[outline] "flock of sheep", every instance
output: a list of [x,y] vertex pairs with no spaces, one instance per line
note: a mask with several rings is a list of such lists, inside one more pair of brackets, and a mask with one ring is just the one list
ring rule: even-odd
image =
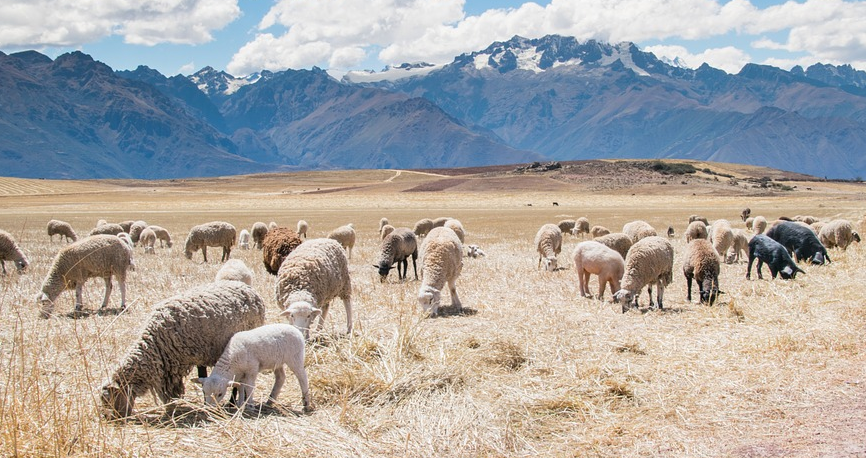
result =
[[[249,407],[257,374],[268,369],[277,375],[267,402],[274,402],[285,381],[287,366],[299,381],[305,412],[313,409],[304,362],[304,347],[317,318],[320,331],[333,299],[339,297],[346,308],[346,333],[353,333],[352,292],[349,264],[356,237],[353,225],[341,226],[320,239],[305,239],[310,226],[302,219],[295,230],[259,223],[238,233],[230,223],[216,221],[191,227],[183,247],[187,260],[200,250],[206,263],[208,247],[222,248],[223,265],[212,282],[163,300],[156,306],[137,341],[132,343],[100,394],[105,417],[115,419],[131,416],[136,398],[150,391],[165,405],[184,394],[184,377],[196,366],[207,405],[221,403],[231,388],[238,394],[231,399],[236,405]],[[722,263],[731,263],[747,252],[749,279],[755,259],[759,279],[765,262],[773,276],[789,280],[801,271],[796,262],[807,261],[817,265],[830,262],[826,247],[846,248],[860,239],[851,221],[836,220],[825,223],[811,217],[782,218],[769,225],[763,216],[752,217],[748,208],[741,215],[748,229],[734,229],[724,218],[709,224],[705,218],[691,216],[684,236],[687,243],[682,272],[687,281],[687,299],[691,301],[693,279],[698,285],[700,302],[712,305],[720,293],[719,276]],[[664,289],[673,281],[674,248],[668,238],[675,236],[671,227],[664,238],[646,221],[632,221],[617,234],[581,218],[541,226],[535,237],[539,268],[556,272],[564,234],[593,237],[577,244],[572,255],[581,297],[593,297],[589,289],[590,275],[598,276],[598,299],[602,299],[609,284],[613,300],[625,311],[638,305],[638,296],[646,286],[651,307],[663,308]],[[80,239],[68,223],[52,220],[46,230],[52,239],[56,234],[70,243],[59,250],[36,298],[43,318],[53,315],[55,301],[64,290],[75,290],[75,311],[82,311],[82,287],[89,278],[104,278],[106,291],[101,307],[105,309],[112,291],[112,277],[116,277],[121,293],[121,309],[126,308],[126,274],[135,268],[133,246],[143,246],[145,253],[153,253],[157,240],[171,248],[173,242],[167,230],[138,220],[115,224],[100,220],[88,236]],[[461,223],[453,218],[422,219],[412,228],[391,226],[384,217],[379,224],[381,243],[376,267],[383,281],[396,265],[399,280],[406,280],[410,257],[415,278],[420,280],[417,298],[419,306],[432,315],[439,313],[442,292],[447,283],[453,308],[462,309],[456,288],[465,257],[484,256],[477,244],[464,247],[465,231]],[[229,257],[235,244],[242,249],[260,249],[265,270],[277,277],[275,295],[281,314],[290,324],[265,324],[265,302],[252,286],[252,272],[243,262]],[[5,260],[12,261],[21,272],[30,264],[10,233],[0,230],[0,263],[6,275]],[[653,302],[652,287],[658,292]],[[208,377],[206,367],[214,367]]]

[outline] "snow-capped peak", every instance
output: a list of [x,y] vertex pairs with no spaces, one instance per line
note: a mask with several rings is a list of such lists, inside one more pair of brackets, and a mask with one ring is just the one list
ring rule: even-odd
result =
[[376,72],[371,70],[357,71],[350,71],[343,76],[344,81],[350,83],[373,83],[385,81],[395,81],[406,78],[425,75],[444,66],[442,65],[436,65],[424,62],[417,62],[415,63],[404,63],[398,66],[386,66],[382,71]]

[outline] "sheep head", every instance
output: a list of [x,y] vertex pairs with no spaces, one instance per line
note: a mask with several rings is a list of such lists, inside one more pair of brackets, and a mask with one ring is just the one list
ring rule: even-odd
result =
[[304,333],[305,340],[309,340],[309,330],[312,323],[316,317],[321,315],[321,310],[310,303],[306,301],[298,301],[289,305],[280,315],[288,318],[289,322]]
[[557,268],[557,260],[555,256],[549,256],[551,257],[547,257],[543,258],[543,265],[545,270],[551,272],[555,271]]
[[133,409],[134,399],[128,391],[114,384],[103,386],[101,394],[102,416],[108,420],[118,420],[131,415]]
[[426,286],[422,286],[418,295],[418,301],[419,305],[424,311],[434,315],[437,313],[441,298],[441,291],[440,291],[428,285]]
[[620,289],[619,291],[615,292],[613,296],[614,302],[622,305],[622,312],[625,313],[632,305],[636,306],[636,298],[635,294],[628,290],[624,289]]
[[216,374],[213,374],[208,377],[195,378],[191,381],[201,385],[204,394],[205,404],[208,405],[217,405],[221,404],[227,392],[229,387],[235,387],[239,385],[238,383]]

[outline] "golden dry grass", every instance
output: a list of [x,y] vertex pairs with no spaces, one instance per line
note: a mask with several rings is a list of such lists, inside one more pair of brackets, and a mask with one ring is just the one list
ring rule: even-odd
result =
[[[750,206],[754,215],[809,214],[858,220],[864,214],[862,186],[821,184],[821,190],[775,195],[694,196],[680,189],[646,195],[626,190],[600,196],[546,177],[474,177],[442,192],[399,192],[442,178],[413,172],[373,171],[316,173],[160,182],[59,182],[9,179],[13,188],[0,187],[0,226],[15,236],[31,260],[30,272],[0,278],[0,456],[190,456],[216,453],[227,456],[491,456],[681,456],[686,457],[847,456],[865,452],[861,431],[866,424],[864,364],[864,250],[856,244],[846,252],[831,250],[832,265],[803,268],[808,272],[793,281],[745,281],[745,263],[722,266],[723,302],[714,308],[686,302],[681,266],[684,241],[677,236],[674,283],[666,292],[667,311],[619,313],[617,305],[580,298],[569,254],[579,238],[566,237],[560,262],[567,269],[552,273],[539,272],[532,238],[541,224],[579,215],[617,231],[627,221],[643,218],[662,231],[672,224],[681,235],[690,214],[729,219],[738,228],[740,208]],[[300,416],[300,392],[290,375],[276,408],[250,414],[204,409],[198,386],[190,383],[174,417],[167,417],[148,395],[137,400],[137,417],[124,424],[107,423],[98,417],[98,389],[156,304],[173,293],[211,280],[219,267],[213,251],[210,264],[184,259],[181,244],[190,226],[219,218],[248,229],[256,220],[293,226],[299,218],[310,222],[310,237],[324,236],[329,230],[352,221],[359,232],[351,267],[357,321],[354,335],[344,338],[345,314],[340,300],[334,302],[324,336],[308,346],[307,365],[316,412]],[[71,318],[72,292],[60,296],[56,317],[41,321],[34,299],[60,242],[49,243],[44,224],[53,218],[69,221],[83,235],[102,217],[110,221],[143,219],[171,230],[177,245],[150,255],[136,247],[136,270],[129,277],[128,311]],[[380,283],[372,265],[378,252],[378,222],[383,215],[395,226],[411,226],[419,217],[459,217],[467,231],[467,242],[481,245],[488,257],[467,260],[458,287],[467,313],[428,320],[416,308],[417,281]],[[268,321],[278,321],[273,278],[262,269],[261,252],[236,250],[231,254],[254,268],[255,286],[269,306]],[[85,289],[85,304],[97,308],[102,296],[102,282],[93,279]],[[255,396],[262,401],[274,378],[260,376]]]

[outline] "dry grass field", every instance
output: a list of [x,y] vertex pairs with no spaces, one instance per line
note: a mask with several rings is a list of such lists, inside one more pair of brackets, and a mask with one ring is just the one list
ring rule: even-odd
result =
[[[721,267],[722,302],[712,307],[687,302],[681,259],[686,244],[681,236],[691,214],[728,219],[734,227],[744,227],[738,216],[743,206],[769,219],[802,214],[859,221],[866,211],[866,186],[848,183],[786,182],[797,190],[786,192],[744,184],[749,175],[763,176],[767,171],[712,164],[712,168],[740,178],[738,186],[704,173],[683,178],[648,174],[635,179],[554,173],[516,175],[499,171],[347,171],[151,182],[113,181],[65,182],[0,178],[0,227],[13,235],[31,260],[30,270],[20,276],[7,261],[8,276],[0,278],[0,456],[138,456],[471,457],[765,457],[866,457],[866,340],[865,249],[857,243],[846,251],[830,250],[831,265],[802,267],[807,273],[789,281],[745,279],[746,261]],[[222,219],[242,230],[261,220],[294,227],[299,218],[310,222],[310,236],[321,237],[337,226],[353,222],[359,235],[351,265],[356,322],[354,334],[346,337],[343,303],[335,299],[323,334],[307,346],[307,365],[316,411],[302,415],[297,381],[290,375],[276,406],[245,412],[204,408],[200,387],[190,382],[172,417],[147,394],[136,401],[136,416],[115,424],[99,418],[99,390],[157,303],[178,292],[210,281],[220,266],[218,249],[204,265],[199,251],[190,262],[183,255],[183,241],[190,226]],[[670,225],[676,229],[674,283],[665,291],[666,311],[621,311],[611,302],[580,298],[570,252],[582,238],[566,236],[557,273],[538,271],[533,236],[542,224],[580,216],[617,231],[629,220],[645,219],[662,232]],[[73,292],[62,293],[53,318],[40,320],[35,297],[62,241],[49,242],[44,225],[52,218],[68,221],[83,236],[101,219],[116,222],[138,218],[169,229],[176,246],[147,254],[138,246],[128,284],[128,309],[120,313],[117,287],[108,311],[96,312],[104,291],[101,280],[91,280],[85,287],[86,314],[72,317]],[[466,312],[426,319],[415,304],[419,281],[397,282],[394,272],[383,284],[372,266],[379,251],[378,222],[384,215],[395,226],[411,226],[419,218],[445,216],[461,219],[469,242],[480,245],[488,256],[466,260],[458,287]],[[234,249],[232,257],[244,260],[256,273],[254,285],[268,306],[268,322],[280,321],[274,295],[275,278],[264,271],[260,251]],[[259,377],[255,398],[261,403],[274,380],[270,373]]]

